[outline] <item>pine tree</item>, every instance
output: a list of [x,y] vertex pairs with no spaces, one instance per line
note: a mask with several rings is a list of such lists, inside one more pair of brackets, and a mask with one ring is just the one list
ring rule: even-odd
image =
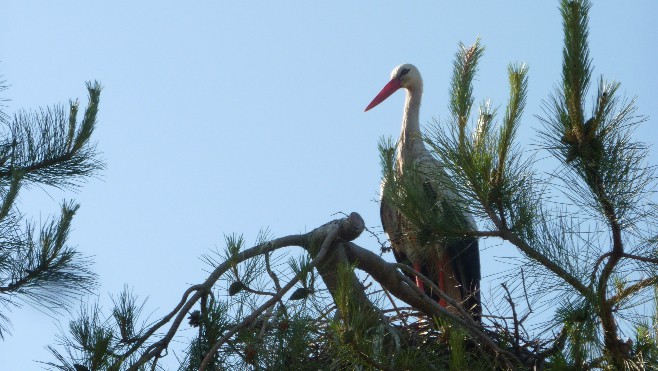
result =
[[[76,188],[86,179],[98,173],[105,166],[100,160],[91,139],[96,123],[101,87],[97,82],[87,84],[89,103],[80,122],[78,117],[79,103],[72,100],[67,108],[61,105],[32,111],[20,110],[11,116],[4,112],[5,106],[0,106],[0,123],[4,129],[0,137],[0,308],[5,308],[0,313],[0,339],[7,334],[10,317],[8,310],[26,303],[42,311],[58,312],[69,308],[72,300],[92,291],[96,287],[97,277],[90,269],[91,260],[66,243],[73,218],[80,205],[70,201],[64,201],[61,205],[61,215],[38,226],[33,222],[25,219],[16,204],[21,190],[32,187],[54,187],[62,189]],[[6,85],[2,80],[0,90],[6,90]]]
[[[181,369],[223,370],[228,369],[448,369],[453,370],[506,369],[586,370],[591,369],[656,369],[658,354],[656,313],[643,313],[636,309],[645,302],[656,304],[657,271],[658,207],[652,200],[655,185],[653,167],[647,164],[648,146],[633,139],[631,130],[646,119],[637,115],[633,102],[620,97],[619,84],[599,78],[592,108],[585,105],[594,67],[587,43],[589,0],[561,0],[564,40],[562,75],[553,94],[544,101],[537,155],[525,153],[515,137],[522,122],[530,76],[525,64],[509,64],[510,95],[500,122],[493,105],[486,101],[475,112],[473,83],[484,48],[478,40],[471,46],[461,45],[455,57],[449,107],[452,116],[445,122],[435,122],[425,139],[450,176],[437,176],[436,182],[462,196],[462,203],[448,206],[466,208],[478,218],[479,231],[469,232],[481,238],[495,239],[514,246],[522,255],[521,263],[504,276],[498,291],[481,294],[486,300],[481,324],[473,320],[457,302],[458,313],[447,311],[417,287],[404,273],[419,274],[406,265],[388,263],[380,256],[351,242],[365,230],[364,222],[356,212],[304,234],[271,239],[264,232],[250,249],[241,236],[227,236],[226,249],[205,257],[212,270],[206,281],[190,287],[174,310],[154,323],[147,323],[139,315],[146,304],[127,291],[120,295],[110,316],[91,305],[70,326],[71,334],[62,336],[64,353],[50,347],[58,362],[48,364],[63,370],[86,369],[155,369],[185,323],[198,330],[181,361]],[[429,212],[412,180],[394,173],[395,142],[383,140],[380,146],[383,174],[392,191],[383,196],[411,221],[417,240],[448,238],[461,233],[445,214]],[[548,311],[550,318],[528,329],[529,317],[536,311]],[[538,170],[546,153],[556,168],[547,173]],[[288,258],[289,251],[301,253]]]

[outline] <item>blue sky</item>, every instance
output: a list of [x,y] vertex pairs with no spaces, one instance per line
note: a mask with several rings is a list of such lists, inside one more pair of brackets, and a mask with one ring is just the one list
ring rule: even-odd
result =
[[[108,306],[108,293],[118,293],[126,283],[138,294],[148,298],[154,318],[171,308],[186,288],[204,278],[207,268],[198,258],[223,243],[223,234],[238,232],[253,242],[259,229],[269,227],[272,237],[308,231],[331,219],[336,212],[358,211],[373,230],[381,230],[377,203],[380,173],[377,146],[380,136],[398,136],[404,94],[399,93],[367,114],[362,111],[386,82],[394,65],[413,62],[423,74],[425,85],[421,123],[447,117],[448,90],[453,58],[459,42],[472,43],[479,35],[486,48],[475,87],[476,102],[491,98],[495,106],[503,106],[508,93],[506,69],[510,61],[529,64],[529,97],[519,139],[522,145],[533,144],[542,103],[559,79],[562,36],[557,1],[373,2],[210,2],[117,1],[113,2],[61,2],[19,1],[0,4],[0,72],[11,86],[1,96],[9,99],[5,112],[47,106],[77,98],[86,103],[85,81],[98,80],[104,85],[96,141],[108,166],[99,179],[91,179],[77,193],[34,187],[21,193],[20,205],[28,216],[39,223],[58,211],[60,200],[73,198],[82,205],[74,221],[70,242],[87,255],[93,255],[102,284],[99,291],[101,302]],[[627,2],[593,2],[590,36],[596,74],[622,82],[622,91],[637,98],[639,113],[658,118],[656,59],[658,2],[648,0]],[[51,360],[43,347],[52,343],[58,331],[55,321],[28,306],[11,311],[13,334],[0,343],[3,369],[39,368],[32,360]],[[482,241],[484,280],[505,268],[499,258],[515,252],[496,241]],[[636,130],[636,137],[655,145],[658,135],[652,119]],[[356,242],[374,250],[379,247],[372,238],[363,237]]]

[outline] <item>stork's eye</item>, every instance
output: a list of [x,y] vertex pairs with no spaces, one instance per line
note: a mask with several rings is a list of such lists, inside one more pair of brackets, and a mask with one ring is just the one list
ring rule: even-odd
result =
[[406,75],[410,70],[411,69],[406,68],[404,70],[403,68],[400,74],[402,76]]

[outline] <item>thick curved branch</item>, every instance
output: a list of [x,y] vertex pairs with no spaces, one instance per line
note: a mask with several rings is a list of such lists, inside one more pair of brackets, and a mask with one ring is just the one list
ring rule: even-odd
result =
[[[137,361],[129,367],[129,370],[136,370],[150,360],[159,357],[168,346],[193,306],[208,292],[209,292],[223,274],[236,264],[260,255],[266,254],[284,247],[299,246],[316,253],[315,263],[324,261],[329,248],[322,249],[324,242],[320,247],[314,249],[315,241],[333,242],[337,239],[344,241],[349,241],[359,236],[365,227],[363,220],[358,213],[352,213],[348,217],[330,222],[308,233],[301,235],[292,235],[276,239],[240,252],[230,259],[217,266],[202,284],[195,285],[188,289],[182,301],[177,305],[175,309],[147,331],[115,365],[116,366],[136,351],[158,330],[173,319],[171,326],[163,338],[148,347]],[[191,292],[195,292],[189,299],[185,299]],[[330,241],[327,236],[333,236]],[[276,299],[278,295],[271,298]]]
[[[312,261],[311,266],[317,267],[326,257],[329,249],[339,235],[349,238],[356,238],[360,232],[353,237],[353,233],[357,230],[353,228],[353,222],[358,221],[353,215],[357,215],[363,225],[363,221],[358,214],[352,213],[348,218],[337,223],[329,223],[324,226],[310,232],[311,236],[317,238],[324,234],[324,241],[321,246],[318,253]],[[251,323],[266,310],[281,300],[284,295],[301,279],[298,275],[285,286],[275,295],[235,326],[225,333],[223,337],[216,342],[204,358],[200,366],[199,371],[204,371],[212,360],[214,353],[218,351],[220,347],[238,331]],[[328,226],[326,229],[322,227]]]

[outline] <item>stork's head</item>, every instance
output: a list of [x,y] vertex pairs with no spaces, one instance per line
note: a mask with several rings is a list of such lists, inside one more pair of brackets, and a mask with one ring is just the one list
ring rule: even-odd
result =
[[392,71],[390,80],[373,100],[366,108],[365,111],[367,111],[381,103],[396,91],[401,88],[405,88],[411,90],[421,88],[422,90],[422,78],[417,68],[411,64],[403,64],[398,66]]

